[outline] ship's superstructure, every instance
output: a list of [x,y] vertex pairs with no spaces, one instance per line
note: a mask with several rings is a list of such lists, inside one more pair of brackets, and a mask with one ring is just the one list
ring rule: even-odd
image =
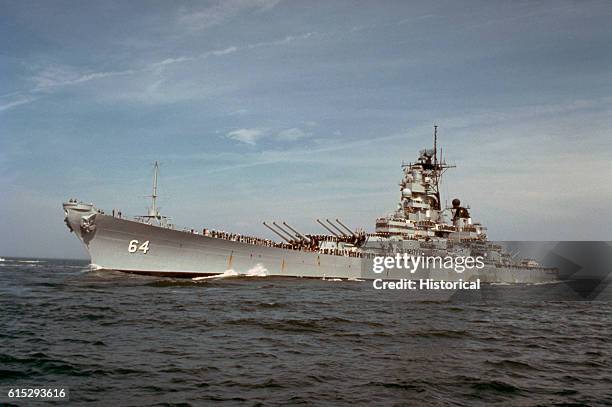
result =
[[[89,204],[72,199],[64,204],[66,224],[86,246],[96,267],[136,273],[181,276],[217,275],[232,270],[248,274],[254,270],[265,270],[266,275],[301,277],[358,278],[379,278],[372,270],[372,262],[375,257],[403,253],[425,255],[482,256],[486,263],[485,269],[458,274],[450,270],[445,274],[434,273],[443,271],[423,267],[409,277],[431,277],[448,280],[467,279],[480,279],[485,282],[529,282],[556,280],[556,271],[540,267],[537,263],[515,260],[499,246],[488,241],[485,227],[472,221],[469,207],[461,205],[460,199],[453,199],[451,207],[443,207],[441,200],[440,187],[443,173],[453,166],[446,163],[437,147],[437,126],[435,126],[433,148],[421,150],[417,161],[402,165],[403,175],[400,185],[400,201],[396,210],[387,216],[377,219],[374,233],[366,233],[363,229],[352,230],[339,219],[315,220],[327,234],[308,234],[300,232],[286,222],[263,222],[264,226],[280,237],[281,241],[207,229],[178,229],[161,213],[157,204],[158,162],[154,166],[153,186],[150,205],[146,215],[128,219],[115,209],[109,215]],[[403,278],[407,276],[396,270],[386,274],[386,278]]]
[[486,240],[485,228],[481,224],[472,222],[468,207],[461,206],[461,202],[458,198],[453,199],[451,208],[443,208],[441,204],[440,186],[443,174],[447,169],[455,167],[438,158],[437,137],[437,126],[434,126],[434,149],[425,149],[420,151],[419,156],[416,162],[402,165],[404,175],[400,183],[400,202],[396,210],[392,215],[376,219],[376,233],[389,238],[426,240],[437,239],[466,240]]

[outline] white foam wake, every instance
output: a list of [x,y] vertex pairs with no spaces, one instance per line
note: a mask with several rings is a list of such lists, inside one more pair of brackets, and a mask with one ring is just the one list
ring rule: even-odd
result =
[[566,281],[559,280],[555,280],[553,281],[545,281],[532,283],[528,283],[528,285],[536,285],[534,286],[541,285],[557,284],[560,283],[564,282]]
[[236,270],[230,269],[222,273],[210,276],[196,277],[191,279],[194,281],[198,281],[212,279],[226,278],[231,277],[235,277],[239,275],[240,274],[235,271]]
[[254,277],[263,277],[267,276],[267,271],[268,271],[262,264],[258,263],[252,268],[247,271],[245,275],[247,276]]
[[261,264],[258,263],[257,265],[243,273],[230,269],[222,273],[211,276],[207,276],[199,277],[192,278],[193,281],[199,281],[213,279],[219,279],[223,278],[244,276],[249,277],[265,277],[268,270]]

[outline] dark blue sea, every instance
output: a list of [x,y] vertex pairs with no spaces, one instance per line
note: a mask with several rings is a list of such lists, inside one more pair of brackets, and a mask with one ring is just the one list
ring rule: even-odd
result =
[[[104,406],[227,405],[393,405],[488,406],[492,404],[523,406],[588,406],[612,405],[612,311],[610,286],[603,284],[594,298],[569,283],[524,286],[486,286],[478,292],[465,292],[436,298],[409,291],[374,291],[370,282],[347,282],[262,277],[211,279],[199,282],[89,270],[86,260],[7,259],[0,263],[0,387],[68,387],[71,404]],[[15,405],[30,405],[32,400],[18,400]]]

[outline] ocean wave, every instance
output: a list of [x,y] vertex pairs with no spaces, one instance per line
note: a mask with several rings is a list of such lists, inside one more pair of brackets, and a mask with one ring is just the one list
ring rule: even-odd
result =
[[[45,375],[49,374],[68,375],[82,375],[83,371],[75,365],[69,362],[59,359],[53,358],[42,352],[36,352],[24,357],[17,357],[4,354],[0,356],[0,362],[5,365],[19,365],[26,369],[27,375]],[[21,374],[22,371],[11,371],[15,374]]]
[[255,318],[239,318],[241,319],[229,320],[224,323],[231,325],[255,325],[265,329],[274,330],[296,332],[319,332],[323,331],[325,327],[321,324],[319,320],[311,320],[289,319],[274,320]]
[[112,271],[81,273],[88,261],[49,261],[43,264],[19,263],[9,258],[1,267],[0,318],[0,378],[10,382],[67,383],[79,388],[71,397],[76,404],[137,404],[144,399],[149,404],[172,402],[172,393],[196,405],[212,400],[232,400],[228,404],[260,403],[264,405],[286,405],[295,403],[356,405],[431,404],[482,405],[502,404],[509,405],[596,404],[609,399],[611,352],[608,333],[612,308],[609,302],[576,302],[553,296],[533,297],[523,292],[548,292],[556,286],[516,290],[511,286],[494,288],[500,295],[464,302],[382,295],[369,289],[369,284],[327,284],[317,279],[247,276],[247,267],[233,276],[200,282],[189,279],[151,277]]
[[399,382],[388,382],[372,381],[368,383],[367,382],[367,386],[377,386],[392,389],[411,390],[422,391],[424,390],[424,386],[415,383]]
[[519,361],[520,360],[502,359],[504,360],[493,361],[487,360],[486,363],[496,367],[505,369],[534,370],[541,370],[527,362]]
[[185,287],[190,286],[195,287],[198,282],[187,279],[164,279],[162,280],[158,280],[147,283],[145,286],[154,287]]
[[14,263],[9,261],[7,262],[0,263],[0,267],[25,269],[28,268],[28,269],[35,268],[43,267],[43,265],[42,264],[32,263]]
[[479,391],[489,391],[501,393],[516,393],[522,391],[518,387],[506,382],[498,380],[488,380],[484,381],[478,381],[471,384],[472,388]]
[[257,307],[266,308],[281,308],[285,306],[286,305],[276,302],[264,302],[256,304]]
[[469,332],[465,330],[425,330],[423,331],[417,331],[411,332],[411,335],[419,336],[424,337],[431,337],[446,338],[461,339],[466,338],[470,336]]

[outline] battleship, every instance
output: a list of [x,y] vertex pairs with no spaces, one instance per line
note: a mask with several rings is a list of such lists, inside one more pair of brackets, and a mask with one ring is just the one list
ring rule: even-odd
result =
[[[434,126],[433,147],[421,150],[416,161],[402,164],[399,204],[393,212],[376,220],[374,232],[349,227],[339,219],[315,219],[323,233],[317,234],[302,233],[285,221],[261,222],[278,238],[270,239],[208,229],[177,228],[158,208],[158,162],[154,164],[151,204],[145,215],[129,218],[116,209],[108,213],[93,204],[71,199],[63,204],[66,225],[87,248],[93,268],[140,274],[176,277],[205,278],[223,275],[273,276],[351,280],[402,279],[406,278],[451,281],[481,281],[485,283],[538,283],[558,280],[558,270],[543,267],[534,260],[517,259],[498,244],[488,240],[486,226],[472,220],[470,208],[455,197],[451,206],[442,205],[440,187],[444,173],[455,166],[447,164],[438,148],[437,126]],[[388,268],[381,274],[374,266],[377,259],[401,254],[434,257],[476,257],[482,259],[482,267],[458,271],[435,263],[420,264],[414,269]]]

